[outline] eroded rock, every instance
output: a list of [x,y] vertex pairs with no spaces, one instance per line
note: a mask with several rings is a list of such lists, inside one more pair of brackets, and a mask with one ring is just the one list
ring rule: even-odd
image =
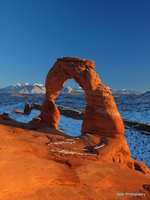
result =
[[84,134],[88,133],[108,136],[113,135],[118,135],[116,134],[123,135],[124,133],[124,125],[113,98],[108,88],[102,84],[100,79],[98,75],[94,70],[95,64],[93,61],[81,59],[74,57],[67,57],[63,58],[59,58],[55,63],[48,73],[46,79],[46,92],[45,99],[43,102],[41,112],[41,120],[49,124],[49,126],[55,127],[57,130],[58,126],[57,125],[59,121],[59,112],[54,102],[54,100],[58,95],[64,84],[67,80],[72,78],[82,87],[85,92],[85,99],[87,103],[81,131],[83,135]]
[[[53,128],[58,129],[59,117],[60,113],[55,104],[54,100],[58,95],[64,84],[68,79],[72,78],[82,87],[85,92],[85,99],[87,103],[83,120],[82,128],[81,132],[82,134],[81,139],[77,138],[75,143],[72,145],[72,149],[76,149],[76,153],[80,155],[89,153],[92,154],[97,155],[97,158],[104,162],[120,163],[125,165],[132,169],[138,170],[144,173],[149,174],[149,169],[143,164],[135,163],[131,156],[129,148],[127,143],[123,135],[124,133],[124,124],[122,119],[118,111],[113,97],[110,92],[108,88],[102,84],[100,78],[94,70],[94,62],[92,61],[75,58],[58,58],[54,65],[48,73],[46,79],[46,92],[45,99],[42,105],[40,118],[41,118],[40,124],[44,123]],[[70,155],[69,153],[73,154],[73,150],[69,152],[66,149],[62,144],[59,149],[52,148],[52,153],[57,153]],[[78,144],[77,147],[73,145]]]
[[[23,129],[21,123],[17,122],[19,127],[13,125],[14,122],[7,121],[7,125],[0,124],[1,133],[0,134],[0,170],[1,174],[0,183],[0,199],[5,200],[20,199],[18,200],[52,199],[113,199],[137,199],[139,197],[125,195],[126,193],[131,194],[137,194],[141,195],[139,199],[150,199],[150,177],[148,174],[144,174],[136,170],[132,170],[128,168],[123,164],[124,160],[120,157],[120,161],[116,156],[116,162],[113,161],[110,154],[105,155],[104,153],[105,147],[102,147],[103,151],[98,155],[87,153],[82,151],[82,148],[94,145],[94,146],[99,144],[100,138],[95,135],[85,135],[80,138],[70,138],[50,133],[47,134],[37,130]],[[108,144],[112,144],[115,146],[117,139],[106,137]],[[121,148],[122,144],[118,153],[118,158],[121,151],[124,149],[125,153],[127,149]],[[120,193],[124,194],[124,198],[118,196]],[[112,155],[116,154],[113,150]],[[117,145],[121,143],[118,140]]]
[[24,114],[29,115],[30,115],[32,108],[30,104],[26,101],[26,104],[24,110]]

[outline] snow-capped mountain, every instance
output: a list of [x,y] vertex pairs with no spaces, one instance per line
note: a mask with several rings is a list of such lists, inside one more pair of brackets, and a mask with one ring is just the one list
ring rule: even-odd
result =
[[74,88],[71,90],[70,90],[69,94],[74,95],[85,95],[85,91],[79,86],[79,87]]
[[[43,84],[37,83],[31,84],[27,83],[19,84],[21,83],[18,83],[14,84],[5,88],[0,89],[0,94],[11,94],[15,93],[20,94],[45,94],[46,90],[45,86],[41,85]],[[77,95],[84,95],[85,93],[83,89],[81,87],[75,88],[74,89],[70,87],[63,87],[61,91],[60,90],[60,94],[64,94]]]
[[60,94],[70,94],[71,93],[73,89],[70,87],[63,87],[60,92]]
[[63,87],[61,91],[60,90],[60,94],[64,94],[77,95],[84,95],[85,93],[83,89],[79,86],[79,87],[74,88],[68,87]]
[[25,83],[23,84],[18,83],[14,84],[5,88],[1,89],[0,90],[0,94],[10,94],[14,93],[23,94],[45,94],[45,87],[41,84],[34,83],[34,84]]
[[[14,84],[5,88],[0,89],[0,94],[10,94],[14,93],[23,94],[45,94],[46,91],[45,86],[39,83],[30,84],[26,82],[26,83],[21,84],[19,83]],[[84,95],[85,93],[85,91],[79,86],[75,88],[67,87],[63,87],[61,91],[60,90],[60,94],[80,95]],[[113,96],[131,95],[138,95],[142,93],[132,90],[128,90],[124,89],[120,90],[117,91],[109,87],[108,87]]]
[[118,94],[123,95],[137,95],[142,94],[140,92],[130,89],[131,90],[124,89],[120,89],[122,90],[115,91],[114,94],[116,94],[120,95]]
[[107,86],[110,91],[113,97],[114,96],[115,97],[127,95],[139,95],[142,93],[131,89],[129,90],[125,89],[117,90],[117,91]]

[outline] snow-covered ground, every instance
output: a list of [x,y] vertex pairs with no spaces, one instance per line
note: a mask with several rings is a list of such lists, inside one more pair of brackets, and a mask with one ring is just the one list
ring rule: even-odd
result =
[[[115,99],[116,104],[121,116],[129,119],[141,121],[145,122],[150,123],[150,92],[144,94],[135,96],[123,96]],[[34,102],[38,102],[41,106],[44,96],[32,96],[26,95],[20,96],[4,95],[0,95],[0,113],[4,112],[8,113],[10,117],[20,122],[28,122],[32,120],[32,118],[37,117],[41,112],[37,110],[32,110],[30,115],[15,114],[15,110],[24,110],[25,104],[27,100],[31,105]],[[141,134],[141,132],[125,126],[125,136],[129,146],[132,158],[140,160],[146,163],[150,169],[150,136]],[[77,136],[81,135],[82,120],[77,120],[63,116],[60,116],[60,121],[58,125],[61,130],[73,136]],[[63,94],[58,96],[55,102],[57,105],[61,105],[70,107],[76,109],[84,110],[86,105],[84,98],[84,96],[80,96],[64,95]]]
[[59,123],[58,126],[60,130],[62,130],[72,136],[77,136],[81,135],[81,132],[82,120],[77,120],[67,117],[60,115]]
[[125,127],[125,133],[124,135],[128,144],[131,153],[131,157],[137,160],[143,161],[148,167],[150,170],[150,136],[144,135],[141,134],[141,132],[131,128]]
[[115,98],[115,101],[117,105],[117,107],[122,117],[137,121],[142,121],[148,123],[150,123],[150,92],[146,92],[146,93],[139,95],[127,96],[129,95],[125,96],[124,95],[118,98]]

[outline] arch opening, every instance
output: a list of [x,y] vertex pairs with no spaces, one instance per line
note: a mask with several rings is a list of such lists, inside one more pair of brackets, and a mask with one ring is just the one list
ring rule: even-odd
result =
[[64,86],[55,100],[55,103],[60,113],[59,121],[58,125],[58,129],[62,130],[63,131],[72,136],[79,136],[81,135],[81,131],[84,114],[86,105],[85,97],[85,93],[83,89],[78,85],[80,84],[75,83],[74,79],[69,79],[64,85]]
[[87,103],[83,120],[81,132],[83,134],[89,133],[94,134],[104,135],[121,134],[121,136],[124,132],[124,125],[113,98],[108,88],[102,84],[97,73],[94,71],[95,63],[92,61],[77,58],[73,57],[66,57],[64,58],[59,58],[55,63],[48,73],[46,79],[46,92],[45,99],[43,102],[41,112],[41,119],[52,127],[58,130],[58,126],[60,114],[58,109],[56,106],[54,101],[59,94],[67,80],[73,78],[75,82],[79,84],[81,88],[85,91],[85,100]]

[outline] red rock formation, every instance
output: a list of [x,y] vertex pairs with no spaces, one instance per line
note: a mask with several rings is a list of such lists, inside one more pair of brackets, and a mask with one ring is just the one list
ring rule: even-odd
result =
[[[150,184],[149,180],[149,170],[145,164],[141,162],[133,160],[131,157],[128,145],[123,135],[124,131],[124,126],[121,118],[118,112],[113,98],[108,88],[102,84],[98,76],[94,71],[94,62],[73,58],[58,59],[46,77],[46,98],[42,103],[41,117],[37,121],[27,124],[14,121],[4,120],[2,115],[0,122],[0,170],[1,174],[0,183],[0,199],[6,200],[15,199],[20,199],[24,200],[33,199],[49,199],[52,197],[55,199],[69,199],[73,198],[78,199],[118,199],[120,195],[128,197],[130,194],[141,195],[140,199],[150,198],[149,188]],[[82,134],[86,135],[76,138],[72,138],[58,130],[59,112],[55,105],[54,100],[58,95],[64,84],[69,78],[73,78],[85,91],[85,98],[87,103],[82,128]],[[92,133],[91,135],[84,133]]]
[[82,131],[81,129],[82,134],[90,133],[95,134],[108,136],[113,134],[114,135],[118,134],[123,135],[124,131],[124,125],[116,106],[113,98],[108,88],[102,84],[100,79],[96,72],[94,71],[95,63],[92,61],[76,58],[66,57],[64,58],[59,58],[49,72],[48,72],[46,80],[46,92],[45,99],[42,106],[41,113],[41,117],[43,121],[48,123],[52,127],[58,128],[59,116],[59,111],[55,105],[54,100],[58,95],[64,84],[68,79],[72,78],[82,87],[85,92],[85,98],[87,105],[82,126]]
[[[28,124],[23,124],[15,122],[0,120],[0,199],[3,200],[24,200],[63,199],[68,200],[73,199],[101,199],[105,200],[116,199],[138,199],[138,197],[130,196],[130,194],[141,194],[140,199],[150,199],[150,178],[149,171],[144,164],[136,161],[134,163],[136,170],[131,170],[132,165],[131,161],[127,163],[130,168],[126,167],[124,160],[118,150],[120,143],[118,139],[108,137],[107,142],[111,145],[101,149],[101,155],[93,154],[82,151],[83,147],[88,147],[90,142],[90,147],[98,144],[100,138],[96,135],[89,136],[83,136],[80,138],[70,138],[61,136],[56,134],[46,133],[39,130],[31,130]],[[116,194],[120,194],[124,194],[124,198],[120,197]],[[114,150],[117,150],[118,154],[116,154]],[[113,154],[113,159],[111,159],[111,154]],[[25,129],[21,128],[25,125]],[[47,129],[50,127],[43,127]],[[1,124],[1,123],[5,123],[6,125]]]

